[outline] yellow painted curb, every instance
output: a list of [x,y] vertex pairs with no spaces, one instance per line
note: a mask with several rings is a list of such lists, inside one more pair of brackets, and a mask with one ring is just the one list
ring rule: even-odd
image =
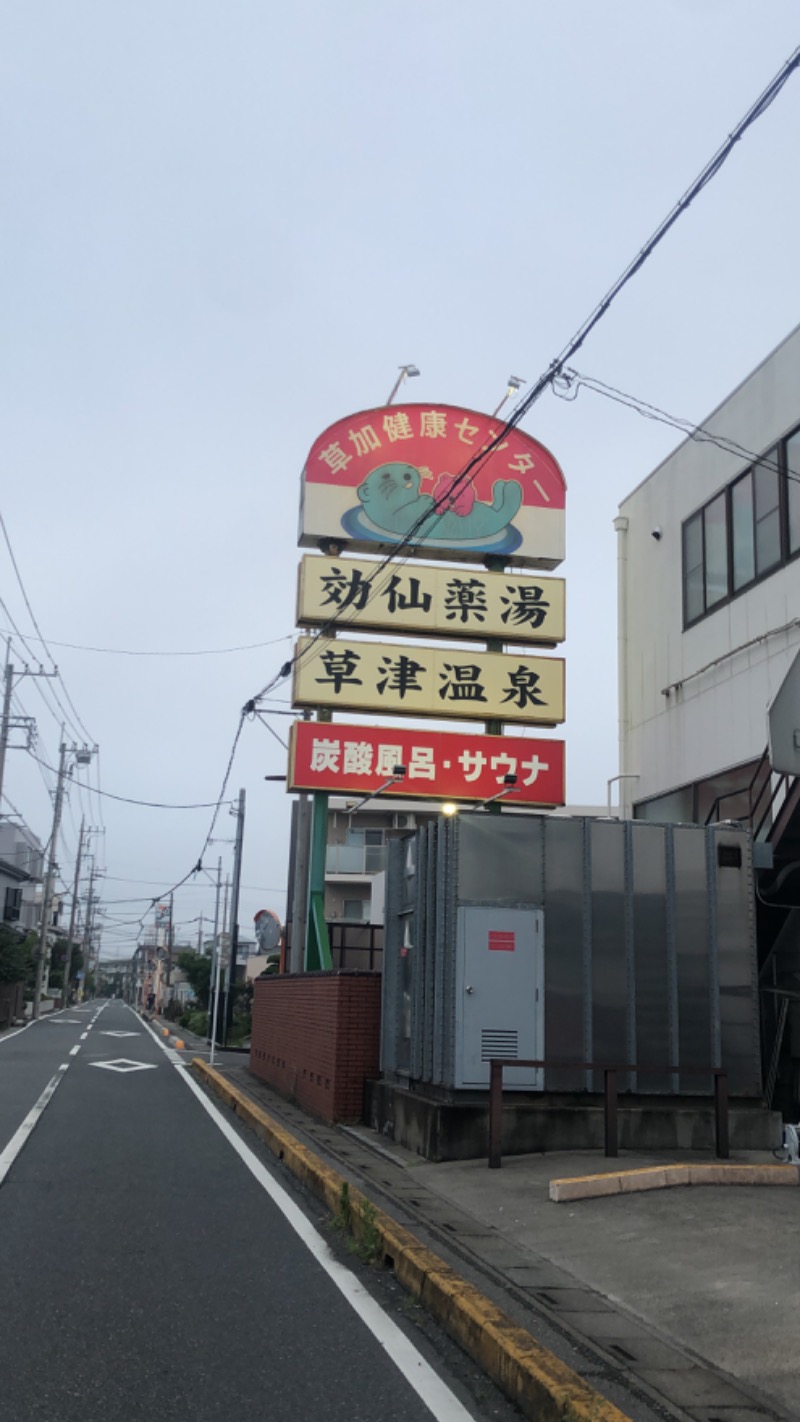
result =
[[756,1164],[750,1163],[710,1162],[649,1167],[552,1180],[549,1187],[550,1200],[561,1203],[684,1185],[703,1185],[794,1186],[800,1184],[800,1166],[776,1163]]
[[170,1035],[169,1030],[168,1028],[163,1028],[162,1027],[161,1032],[162,1037],[167,1037]]
[[177,1038],[175,1039],[174,1048],[177,1050],[181,1050],[185,1049],[185,1043],[183,1039]]
[[375,1210],[365,1196],[203,1060],[195,1057],[191,1067],[294,1174],[314,1192],[340,1220],[346,1211],[349,1230],[360,1240],[379,1238],[379,1257],[480,1366],[527,1415],[538,1422],[630,1422],[629,1418],[542,1345],[404,1228],[380,1210]]

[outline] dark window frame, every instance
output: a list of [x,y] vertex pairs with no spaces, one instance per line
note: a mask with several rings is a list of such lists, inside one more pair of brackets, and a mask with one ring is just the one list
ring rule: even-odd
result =
[[[800,557],[800,544],[792,551],[790,547],[787,446],[790,440],[800,437],[800,424],[770,445],[768,449],[690,514],[681,524],[681,573],[683,629],[688,630]],[[778,533],[779,555],[777,561],[762,571],[758,572],[756,501],[757,469],[764,460],[770,460],[777,454],[778,502]],[[709,606],[707,589],[706,512],[719,498],[724,495],[727,568],[727,593]],[[733,489],[750,476],[752,557],[753,575],[738,587],[734,587]],[[688,527],[699,518],[700,522],[702,564],[700,569],[702,610],[690,618],[688,614],[686,549]]]

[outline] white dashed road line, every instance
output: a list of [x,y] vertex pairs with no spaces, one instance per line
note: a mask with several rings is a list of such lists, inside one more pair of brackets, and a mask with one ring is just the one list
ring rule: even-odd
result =
[[1,1186],[12,1164],[26,1143],[68,1069],[68,1063],[64,1063],[58,1069],[35,1104],[0,1155],[0,1184]]

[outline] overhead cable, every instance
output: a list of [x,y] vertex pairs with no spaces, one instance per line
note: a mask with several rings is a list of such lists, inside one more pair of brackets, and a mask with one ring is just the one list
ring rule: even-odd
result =
[[[660,224],[562,349],[513,409],[500,430],[488,444],[468,461],[449,486],[415,522],[402,541],[376,568],[376,578],[404,553],[415,548],[418,535],[429,536],[431,519],[449,508],[455,495],[464,484],[473,481],[482,466],[561,373],[628,284],[643,266],[674,225],[716,175],[744,134],[771,105],[800,64],[799,46],[774,77]],[[251,706],[288,678],[294,665],[310,653],[320,637],[328,635],[342,623],[341,614],[334,614],[302,650],[298,651],[247,705]]]

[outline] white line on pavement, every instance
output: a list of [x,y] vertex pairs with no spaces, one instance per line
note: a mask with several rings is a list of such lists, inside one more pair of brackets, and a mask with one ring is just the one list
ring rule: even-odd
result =
[[[142,1019],[144,1026],[159,1046],[165,1053],[173,1064],[178,1065],[183,1065],[183,1059],[175,1049],[169,1047],[158,1035],[147,1022]],[[130,1006],[129,1010],[134,1011]]]
[[0,1044],[14,1037],[34,1025],[31,1020],[22,1027],[18,1028],[13,1031],[0,1035]]
[[471,1415],[414,1346],[352,1273],[335,1258],[326,1242],[280,1184],[276,1181],[194,1081],[187,1067],[181,1064],[178,1072],[256,1180],[274,1202],[305,1245],[438,1422],[470,1422]]
[[87,1029],[87,1031],[81,1034],[81,1041],[85,1040],[87,1038],[89,1029]]
[[37,1101],[0,1155],[0,1186],[5,1179],[12,1164],[26,1143],[68,1069],[69,1062],[61,1065],[42,1093]]
[[81,1048],[80,1044],[77,1044],[70,1049],[69,1055],[74,1056],[80,1052]]

